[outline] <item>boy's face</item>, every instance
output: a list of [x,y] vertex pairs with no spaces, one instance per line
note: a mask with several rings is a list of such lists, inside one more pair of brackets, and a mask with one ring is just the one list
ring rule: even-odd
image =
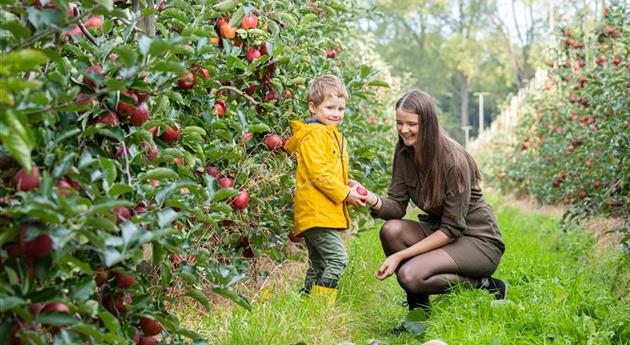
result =
[[308,106],[310,111],[312,115],[312,118],[323,124],[329,126],[338,124],[343,120],[346,102],[346,98],[331,95],[327,95],[321,104],[315,106],[313,102],[309,102]]

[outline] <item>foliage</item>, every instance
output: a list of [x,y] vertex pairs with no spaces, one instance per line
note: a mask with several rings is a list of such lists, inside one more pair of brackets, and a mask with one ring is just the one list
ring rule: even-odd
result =
[[[386,86],[372,67],[355,63],[345,41],[349,24],[358,14],[346,3],[339,1],[312,3],[285,0],[261,1],[131,1],[94,0],[80,2],[31,0],[2,2],[0,9],[0,41],[2,65],[0,69],[0,227],[0,304],[1,308],[0,343],[84,343],[116,343],[128,340],[151,342],[158,333],[162,343],[181,343],[200,336],[182,327],[169,308],[187,296],[209,309],[208,291],[231,299],[247,309],[250,303],[232,289],[244,276],[251,257],[266,255],[279,261],[286,258],[287,231],[292,228],[291,203],[293,162],[269,138],[278,134],[280,141],[288,135],[288,119],[305,118],[305,90],[310,78],[323,73],[334,73],[343,77],[352,96],[344,130],[348,137],[386,138],[381,127],[365,126],[364,111],[379,113],[384,100],[374,100],[376,87]],[[369,178],[369,165],[385,167],[389,161],[382,149],[367,140],[353,139],[351,148],[358,177]]]
[[[531,88],[525,96],[523,106],[516,115],[519,119],[513,145],[502,147],[493,146],[496,151],[485,154],[482,163],[492,182],[507,190],[516,189],[533,195],[539,202],[547,204],[565,204],[572,207],[565,217],[572,219],[600,215],[627,218],[628,212],[630,175],[627,168],[628,153],[630,149],[629,127],[630,123],[630,99],[628,95],[630,61],[630,27],[627,21],[627,9],[621,4],[614,4],[605,10],[602,20],[593,31],[582,31],[578,28],[561,28],[556,48],[549,51],[548,70],[548,81],[540,88]],[[630,239],[626,224],[625,231],[624,243]]]

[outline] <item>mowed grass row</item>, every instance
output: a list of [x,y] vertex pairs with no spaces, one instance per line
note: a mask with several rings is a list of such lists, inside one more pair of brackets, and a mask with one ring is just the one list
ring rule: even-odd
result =
[[511,285],[508,301],[496,301],[484,291],[457,288],[454,293],[432,297],[432,313],[425,333],[418,338],[408,334],[396,335],[388,333],[407,312],[401,305],[404,295],[394,277],[380,283],[373,275],[384,259],[378,236],[378,225],[354,238],[348,244],[350,263],[341,284],[338,303],[331,307],[318,298],[297,296],[302,272],[273,278],[283,280],[281,284],[271,281],[261,295],[271,295],[268,299],[254,301],[252,313],[238,307],[217,306],[209,313],[202,313],[194,306],[180,306],[179,311],[188,326],[204,335],[213,344],[362,344],[418,344],[426,340],[438,338],[450,344],[630,344],[630,305],[628,298],[630,267],[628,257],[615,250],[595,250],[593,236],[580,228],[563,234],[557,217],[510,207],[502,197],[490,196],[490,202],[496,210],[507,248],[496,277],[506,280]]

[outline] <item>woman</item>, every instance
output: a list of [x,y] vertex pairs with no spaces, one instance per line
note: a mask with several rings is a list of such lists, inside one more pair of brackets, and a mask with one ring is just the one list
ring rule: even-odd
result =
[[[479,185],[480,173],[472,156],[465,151],[463,147],[449,137],[439,126],[434,101],[426,92],[415,90],[404,95],[396,104],[396,124],[399,140],[395,150],[392,181],[386,198],[369,193],[368,200],[373,216],[388,221],[381,227],[380,236],[386,259],[375,276],[381,281],[395,273],[402,288],[406,291],[409,310],[420,307],[427,308],[429,304],[429,295],[444,293],[455,284],[462,283],[467,287],[488,289],[498,299],[505,299],[507,292],[507,284],[500,280],[490,277],[497,268],[505,248],[493,210],[484,200]],[[405,216],[409,198],[427,214],[419,216],[420,222],[400,219]]]

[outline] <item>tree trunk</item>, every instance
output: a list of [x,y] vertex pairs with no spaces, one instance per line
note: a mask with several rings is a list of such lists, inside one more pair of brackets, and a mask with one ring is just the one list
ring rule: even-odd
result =
[[460,88],[461,110],[461,122],[462,126],[469,126],[469,83],[468,76],[464,73],[460,71],[459,73],[460,77],[461,84]]

